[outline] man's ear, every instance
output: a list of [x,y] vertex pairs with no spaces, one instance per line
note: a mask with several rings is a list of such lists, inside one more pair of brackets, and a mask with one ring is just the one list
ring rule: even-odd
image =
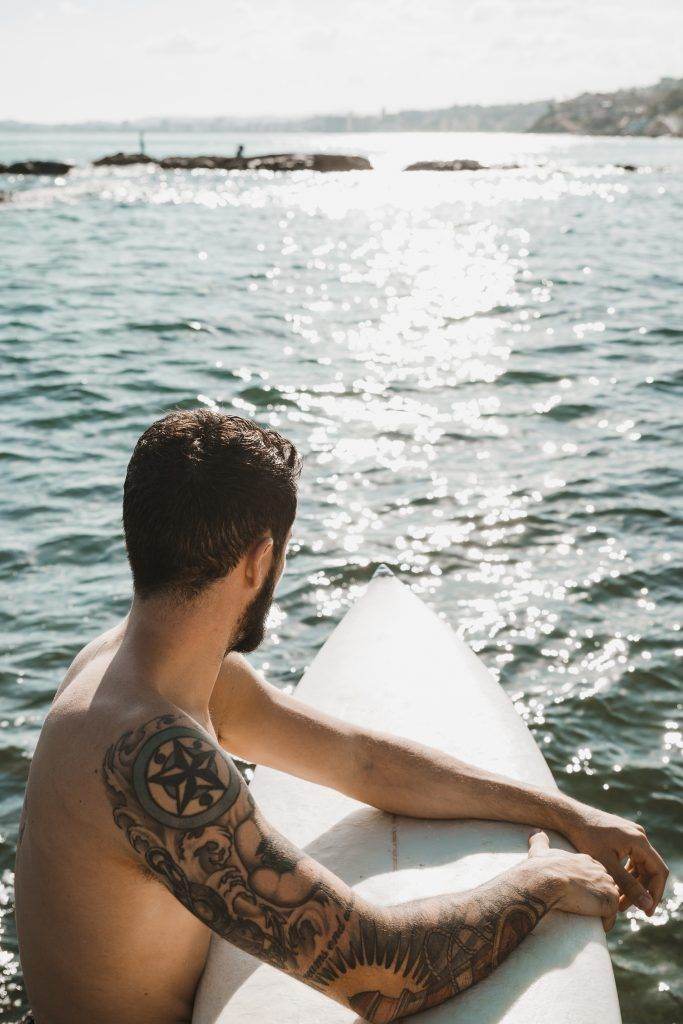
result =
[[267,576],[271,566],[273,557],[273,538],[269,535],[253,545],[245,557],[244,574],[245,582],[250,589],[259,590]]

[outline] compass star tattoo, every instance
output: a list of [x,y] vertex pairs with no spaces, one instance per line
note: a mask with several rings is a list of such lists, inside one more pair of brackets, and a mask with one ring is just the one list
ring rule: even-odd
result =
[[182,739],[175,737],[170,741],[171,749],[167,754],[157,752],[154,758],[155,762],[163,761],[161,767],[156,773],[148,775],[147,786],[160,785],[168,796],[174,800],[176,817],[180,819],[194,800],[204,808],[210,807],[217,801],[222,789],[221,780],[216,771],[216,755],[214,751],[202,749],[201,740],[192,740],[189,747],[183,743]]
[[227,941],[350,1007],[368,1021],[384,1024],[433,1006],[483,980],[526,937],[550,907],[503,876],[468,893],[419,901],[415,904],[386,908],[373,906],[360,899],[345,884],[291,844],[263,819],[234,763],[215,741],[182,715],[168,713],[123,734],[105,753],[102,775],[116,823],[140,859],[188,910]]
[[137,755],[133,768],[133,779],[142,805],[155,820],[171,828],[186,829],[209,824],[230,808],[236,797],[240,786],[239,778],[230,772],[225,760],[212,744],[197,735],[196,730],[181,726],[165,728],[150,737]]

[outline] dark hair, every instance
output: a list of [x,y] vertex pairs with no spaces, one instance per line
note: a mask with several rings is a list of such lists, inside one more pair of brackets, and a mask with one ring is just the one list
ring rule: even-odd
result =
[[196,596],[208,584],[228,574],[252,545],[270,533],[274,541],[274,556],[278,559],[296,514],[298,478],[303,464],[294,444],[275,431],[244,418],[203,409],[172,412],[152,424],[139,438],[128,466],[124,487],[123,522],[126,547],[136,594],[143,598],[166,592],[184,601]]

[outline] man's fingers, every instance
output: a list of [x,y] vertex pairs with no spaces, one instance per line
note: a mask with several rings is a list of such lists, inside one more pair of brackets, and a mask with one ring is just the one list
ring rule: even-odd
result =
[[542,831],[538,831],[530,836],[529,841],[529,855],[531,856],[541,854],[549,849],[549,839],[546,833]]
[[613,877],[619,888],[622,896],[620,900],[620,909],[625,909],[633,903],[648,914],[652,912],[656,905],[650,892],[631,874],[619,864],[613,865],[607,865],[607,869]]
[[644,835],[642,841],[632,847],[630,854],[630,862],[636,872],[651,894],[653,911],[659,903],[663,895],[668,875],[668,868],[657,852],[650,844]]

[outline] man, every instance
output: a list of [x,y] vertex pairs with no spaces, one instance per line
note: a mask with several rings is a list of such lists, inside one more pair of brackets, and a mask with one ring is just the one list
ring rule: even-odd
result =
[[[387,1022],[450,998],[490,974],[552,908],[600,917],[609,929],[617,912],[635,902],[651,915],[662,895],[668,871],[640,826],[554,794],[480,771],[433,749],[325,716],[265,682],[241,655],[259,646],[295,516],[300,459],[291,442],[244,419],[201,410],[171,413],[143,433],[130,460],[124,488],[123,524],[135,591],[128,616],[79,652],[57,693],[33,758],[22,821],[16,873],[17,925],[28,997],[36,1024],[173,1024],[190,1021],[195,992],[206,958],[211,931],[376,1022]],[[531,837],[528,859],[475,890],[388,907],[373,905],[287,841],[263,818],[227,752],[329,786],[392,813],[516,821],[561,830],[582,854],[550,850],[544,832]]]

